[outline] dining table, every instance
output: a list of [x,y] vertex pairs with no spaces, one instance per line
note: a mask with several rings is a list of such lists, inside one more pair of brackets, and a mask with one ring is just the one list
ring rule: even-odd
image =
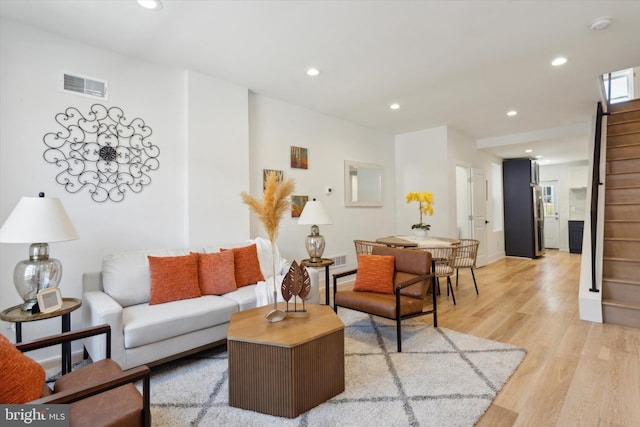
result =
[[442,237],[433,237],[429,236],[425,237],[418,237],[410,235],[393,235],[375,239],[377,240],[375,241],[392,247],[408,248],[431,247],[448,247],[460,245],[460,240],[456,238]]

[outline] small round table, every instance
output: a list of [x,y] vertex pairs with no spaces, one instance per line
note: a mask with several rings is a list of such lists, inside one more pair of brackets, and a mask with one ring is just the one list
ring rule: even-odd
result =
[[329,267],[334,264],[334,260],[326,258],[322,258],[320,262],[312,262],[311,259],[304,259],[301,261],[301,265],[307,267],[314,268],[318,268],[325,267],[325,287],[326,305],[330,305],[329,280]]
[[[30,311],[23,311],[19,305],[6,309],[0,313],[0,318],[4,321],[16,323],[16,343],[22,342],[22,323],[26,322],[42,320],[62,316],[62,333],[70,331],[70,313],[81,306],[83,300],[76,298],[63,298],[63,304],[61,308],[52,312],[46,313],[38,313],[34,314]],[[71,371],[71,342],[62,343],[62,373],[63,375]]]

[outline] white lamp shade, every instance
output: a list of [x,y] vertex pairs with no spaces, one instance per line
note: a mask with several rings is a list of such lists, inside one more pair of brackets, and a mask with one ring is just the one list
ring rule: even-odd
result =
[[298,220],[298,225],[326,225],[333,224],[329,216],[321,203],[321,202],[313,200],[314,201],[307,201],[300,216]]
[[55,198],[35,197],[23,197],[19,202],[0,229],[0,242],[9,243],[39,243],[65,241],[78,239],[79,236],[59,199]]

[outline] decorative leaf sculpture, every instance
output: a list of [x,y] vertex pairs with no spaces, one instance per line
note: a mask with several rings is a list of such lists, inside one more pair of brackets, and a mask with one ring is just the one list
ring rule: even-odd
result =
[[301,276],[300,267],[295,260],[292,263],[292,267],[296,266],[295,267],[294,276],[293,287],[292,292],[294,296],[298,296],[300,292],[301,288],[301,282],[302,278]]
[[301,265],[300,269],[301,273],[301,286],[300,291],[298,294],[303,301],[307,299],[311,290],[311,283],[309,275],[307,269]]
[[285,276],[282,282],[281,289],[283,299],[288,303],[294,294],[293,290],[295,289],[296,273],[298,266],[294,260],[290,267],[288,272]]
[[[300,265],[294,260],[291,265],[288,272],[283,279],[281,289],[283,297],[287,303],[287,313],[306,313],[305,306],[305,300],[309,295],[311,287],[311,282],[306,268]],[[293,296],[296,308],[292,311],[288,310],[289,305],[289,301]],[[294,297],[299,297],[302,302],[303,308],[301,312],[298,311],[297,306],[297,299]]]

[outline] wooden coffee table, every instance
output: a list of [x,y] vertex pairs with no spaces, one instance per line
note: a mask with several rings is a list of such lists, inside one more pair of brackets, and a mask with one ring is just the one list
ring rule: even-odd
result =
[[293,418],[344,391],[344,325],[330,306],[310,304],[306,306],[309,317],[287,317],[282,322],[269,323],[264,315],[272,309],[272,305],[234,313],[231,318],[227,338],[229,373],[229,402],[231,406],[277,416]]

